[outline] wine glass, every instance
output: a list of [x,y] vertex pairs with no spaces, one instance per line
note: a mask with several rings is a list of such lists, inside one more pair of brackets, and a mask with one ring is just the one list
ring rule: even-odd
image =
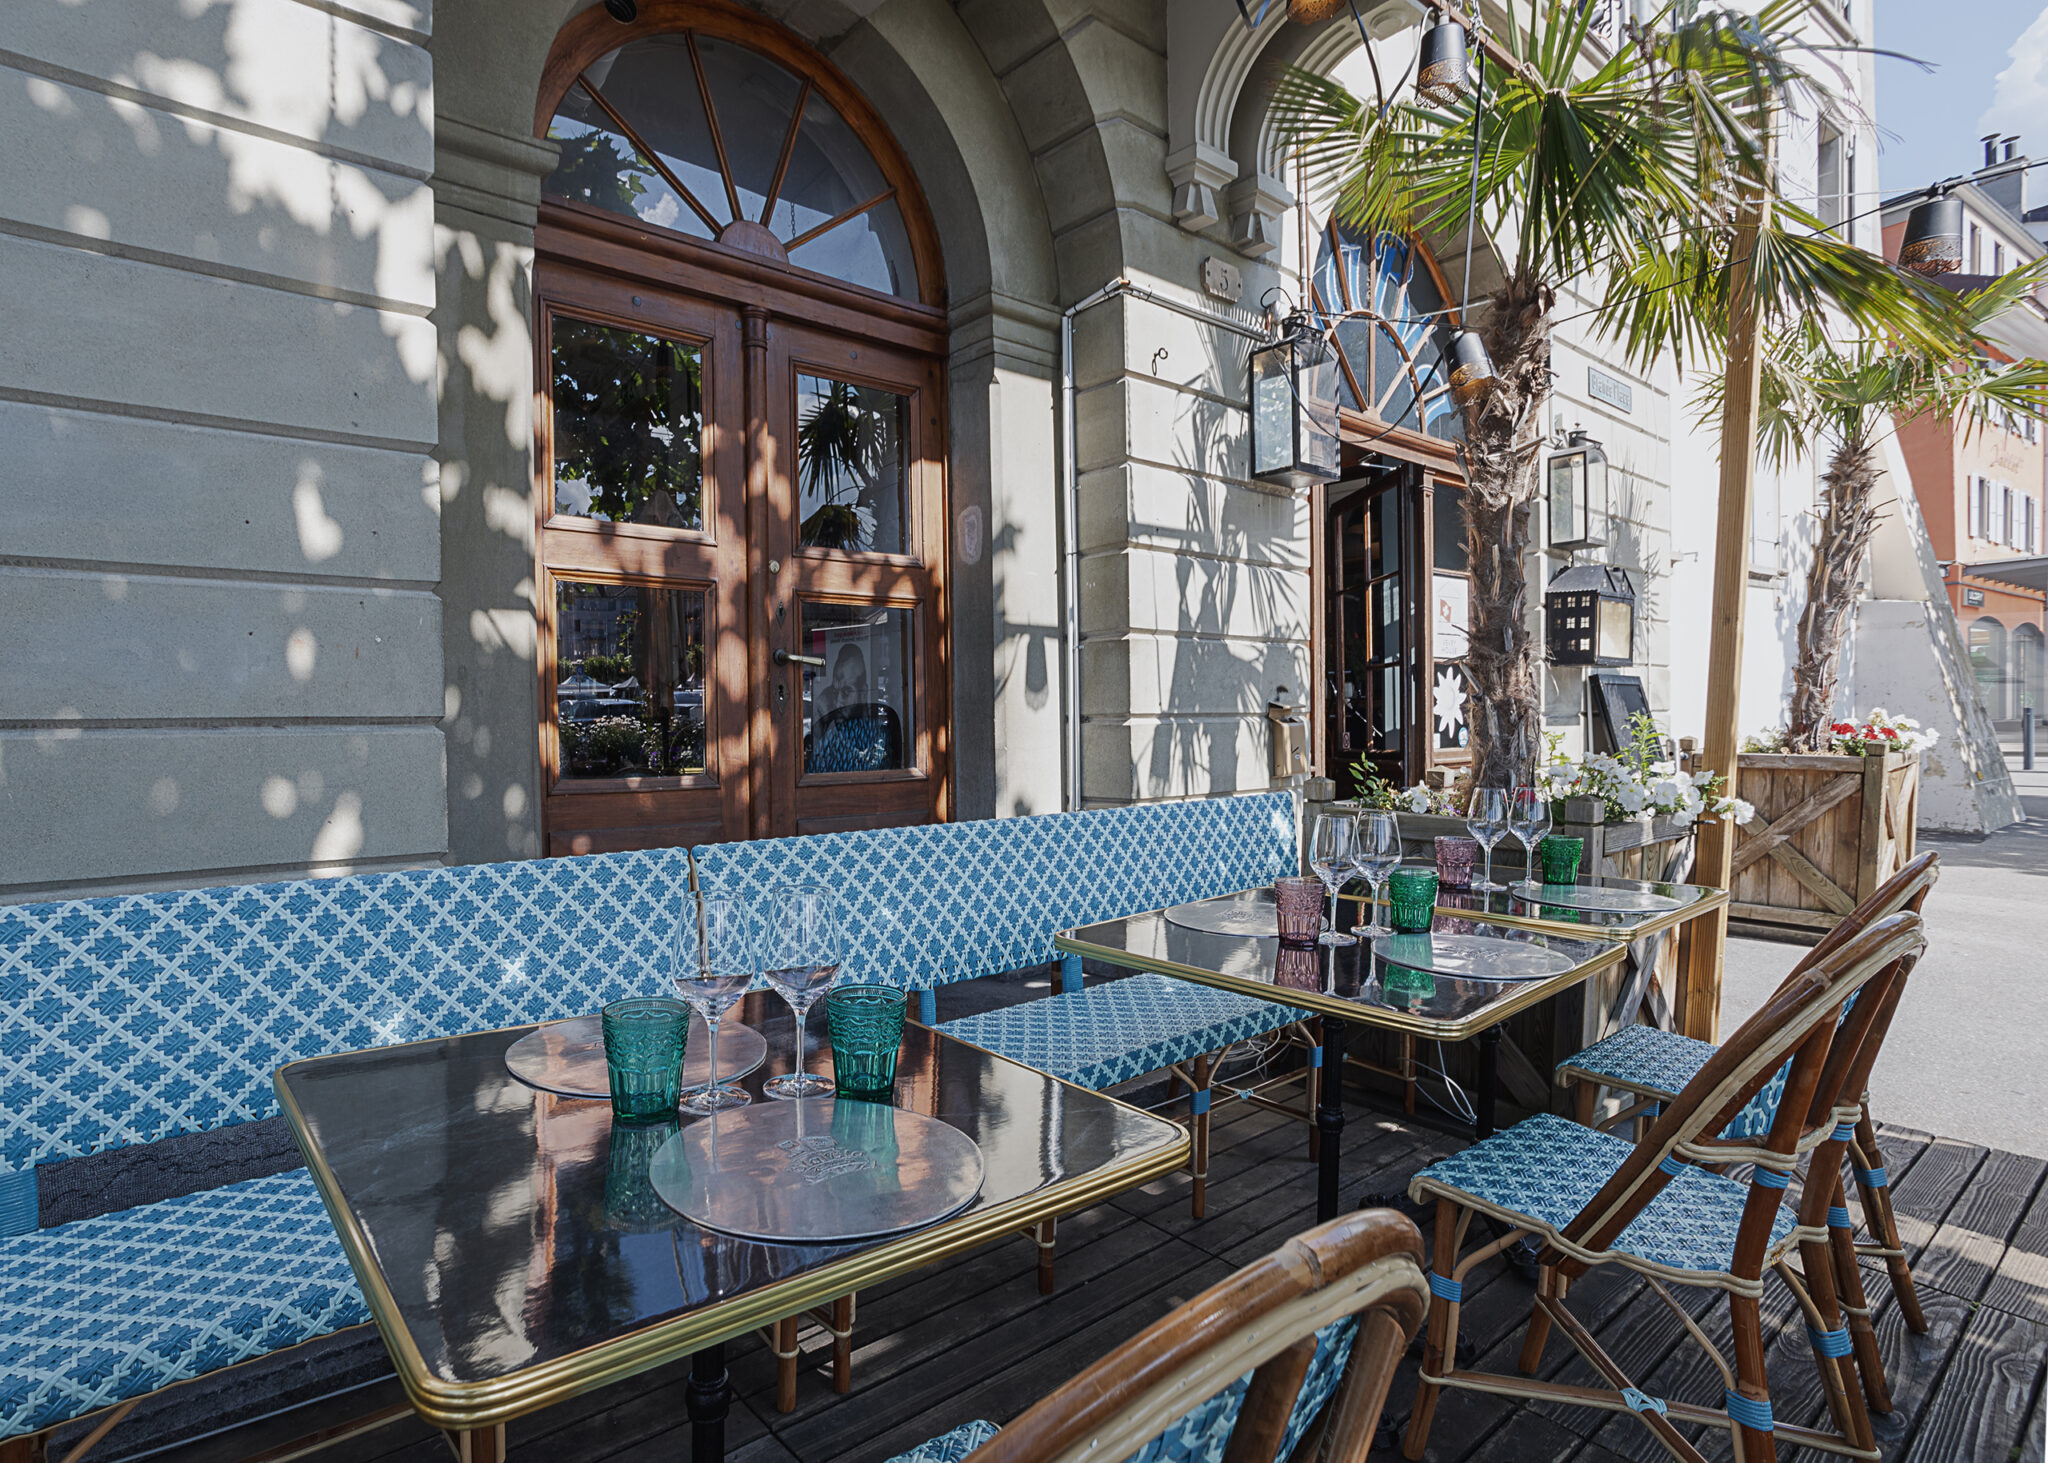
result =
[[1491,858],[1495,845],[1506,836],[1508,820],[1508,796],[1505,788],[1476,788],[1471,795],[1466,822],[1472,837],[1481,844],[1485,852],[1484,873],[1482,880],[1471,887],[1477,892],[1497,892],[1506,887],[1491,881]]
[[1328,926],[1319,937],[1319,943],[1332,946],[1347,946],[1358,943],[1354,936],[1338,932],[1335,927],[1336,902],[1338,890],[1351,872],[1355,819],[1350,814],[1324,813],[1318,815],[1311,837],[1310,864],[1328,892],[1331,908]]
[[686,903],[677,931],[672,975],[681,995],[705,1021],[709,1036],[710,1077],[706,1085],[686,1091],[679,1104],[684,1111],[700,1116],[749,1104],[752,1098],[738,1086],[719,1082],[718,1046],[721,1017],[746,994],[756,972],[754,943],[745,906],[735,899],[706,896]]
[[788,1002],[797,1019],[794,1071],[766,1081],[762,1088],[771,1098],[790,1099],[831,1095],[834,1090],[834,1081],[803,1070],[808,1012],[836,981],[841,969],[840,939],[832,895],[822,887],[782,887],[773,890],[769,911],[770,927],[765,935],[762,963],[764,977]]
[[1370,938],[1394,933],[1381,920],[1379,910],[1380,890],[1385,881],[1401,861],[1402,847],[1397,817],[1391,811],[1369,810],[1359,814],[1354,838],[1352,867],[1369,882],[1371,893],[1367,909],[1367,923],[1353,927],[1352,934]]
[[1536,859],[1536,850],[1551,826],[1551,804],[1543,789],[1529,784],[1515,787],[1509,809],[1508,828],[1525,849],[1525,879],[1532,885],[1540,882]]

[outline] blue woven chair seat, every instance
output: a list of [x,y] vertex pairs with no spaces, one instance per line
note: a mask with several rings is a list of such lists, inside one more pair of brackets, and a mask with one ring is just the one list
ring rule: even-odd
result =
[[[1556,1070],[1559,1079],[1593,1081],[1670,1102],[1718,1050],[1716,1045],[1645,1025],[1633,1025],[1623,1029],[1561,1062]],[[1788,1061],[1722,1131],[1721,1137],[1732,1140],[1760,1138],[1769,1132],[1791,1067]]]
[[0,1438],[30,1433],[100,1408],[371,1319],[310,1175],[302,1169],[0,1240]]
[[946,1034],[1095,1091],[1311,1018],[1313,1013],[1153,974],[1138,974],[1072,993],[1065,993],[951,1021],[939,1027]]
[[[1221,1463],[1249,1387],[1250,1372],[1198,1404],[1122,1463]],[[1357,1318],[1347,1317],[1321,1328],[1316,1334],[1316,1350],[1297,1397],[1275,1458],[1286,1461],[1338,1387],[1357,1332]],[[997,1434],[996,1426],[975,1420],[892,1458],[888,1463],[957,1463]]]
[[[1583,1210],[1636,1149],[1630,1142],[1551,1114],[1538,1114],[1421,1171],[1411,1183],[1410,1195],[1452,1194],[1483,1210],[1553,1238]],[[1739,1223],[1751,1187],[1690,1164],[1683,1168],[1619,1236],[1610,1250],[1658,1271],[1719,1285],[1731,1267]],[[1769,1260],[1788,1250],[1796,1225],[1795,1216],[1782,1205],[1774,1220]]]

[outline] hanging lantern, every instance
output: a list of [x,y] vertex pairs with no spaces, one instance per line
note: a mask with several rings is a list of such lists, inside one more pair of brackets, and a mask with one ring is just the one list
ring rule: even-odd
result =
[[1634,624],[1637,596],[1630,574],[1624,569],[1598,564],[1567,567],[1551,579],[1544,599],[1549,661],[1559,665],[1619,666],[1632,664]]
[[1418,59],[1415,87],[1418,94],[1433,106],[1449,106],[1467,94],[1470,87],[1467,34],[1463,26],[1447,18],[1442,18],[1424,35]]
[[637,17],[637,0],[603,0],[603,7],[611,17],[623,24],[631,24]]
[[1288,0],[1288,17],[1296,23],[1305,25],[1322,23],[1336,15],[1345,4],[1345,0]]
[[1321,324],[1309,312],[1295,311],[1284,318],[1276,341],[1251,353],[1252,473],[1256,478],[1298,489],[1340,476],[1336,362]]
[[1602,445],[1578,427],[1568,435],[1567,449],[1550,457],[1547,499],[1549,546],[1554,549],[1579,549],[1603,546],[1608,507],[1607,462]]
[[1489,355],[1477,332],[1462,328],[1453,334],[1450,344],[1451,367],[1449,379],[1453,398],[1462,406],[1481,399],[1491,391],[1496,383],[1495,371]]
[[1906,268],[1925,275],[1935,275],[1959,271],[1963,258],[1963,207],[1960,199],[1944,194],[1927,199],[1915,206],[1908,215],[1898,262]]

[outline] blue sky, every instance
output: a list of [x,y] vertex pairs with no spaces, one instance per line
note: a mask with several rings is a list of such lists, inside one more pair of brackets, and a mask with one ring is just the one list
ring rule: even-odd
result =
[[1877,58],[1877,118],[1880,130],[1880,187],[1886,197],[1973,168],[1981,161],[1980,136],[1991,131],[2020,134],[2020,150],[2037,159],[2048,158],[2048,4],[2033,0],[1876,0],[1876,44],[1935,65],[1931,74],[1905,62]]

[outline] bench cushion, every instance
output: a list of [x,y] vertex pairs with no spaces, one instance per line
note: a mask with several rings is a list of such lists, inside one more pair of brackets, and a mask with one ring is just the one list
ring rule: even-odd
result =
[[1053,936],[1060,930],[1264,884],[1297,866],[1293,794],[1277,793],[701,846],[691,850],[702,890],[764,905],[777,885],[808,884],[832,888],[840,897],[847,980],[916,990],[1024,968],[1054,959]]
[[1094,1091],[1314,1017],[1310,1012],[1150,973],[1141,973],[1075,992],[1035,1000],[944,1023],[940,1031]]
[[299,1170],[0,1240],[0,1437],[29,1433],[151,1391],[371,1319],[310,1175]]
[[0,1171],[270,1116],[278,1110],[271,1075],[284,1062],[306,1057],[582,1014],[628,994],[655,994],[667,984],[673,931],[690,872],[684,850],[670,849],[0,907],[0,1107],[10,1118],[0,1135]]

